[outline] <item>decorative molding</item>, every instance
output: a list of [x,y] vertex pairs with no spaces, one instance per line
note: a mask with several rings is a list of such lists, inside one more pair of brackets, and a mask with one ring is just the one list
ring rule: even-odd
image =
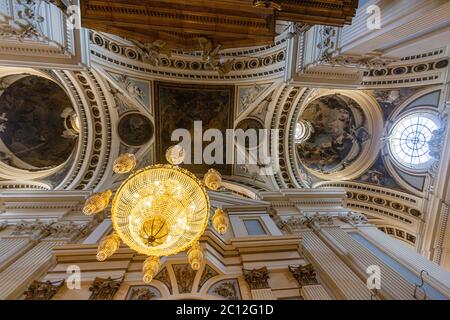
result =
[[443,50],[436,50],[435,54],[431,53],[426,55],[427,59],[423,58],[413,59],[404,59],[395,63],[391,63],[387,66],[383,67],[381,66],[372,68],[364,72],[363,76],[363,80],[361,84],[363,88],[385,88],[422,86],[427,85],[443,83],[445,80],[444,76],[449,64],[449,59],[445,55]]
[[400,240],[405,241],[409,244],[415,246],[417,238],[417,235],[412,234],[400,228],[395,227],[390,225],[386,225],[381,223],[382,224],[375,224],[378,229],[383,232],[391,236]]
[[267,268],[268,267],[263,267],[259,269],[243,269],[243,274],[246,281],[252,290],[255,289],[265,289],[270,288],[268,281],[269,279],[269,272]]
[[222,280],[214,284],[209,288],[208,293],[225,299],[226,300],[241,300],[241,298],[239,286],[238,281],[235,279],[225,279],[227,280]]
[[29,235],[36,235],[42,238],[46,238],[50,237],[55,238],[70,238],[82,234],[86,234],[88,230],[90,223],[86,223],[78,224],[72,221],[50,222],[44,222],[38,219],[34,221],[22,221],[16,224],[12,233],[12,235],[18,236]]
[[161,295],[160,291],[156,288],[152,286],[131,286],[129,289],[126,299],[127,300],[149,300],[156,299],[161,297]]
[[320,225],[334,225],[333,218],[337,214],[321,214],[317,213],[310,216],[291,216],[287,219],[282,219],[278,222],[277,226],[283,231],[287,233],[291,233],[300,229],[309,228],[313,228],[314,223],[318,223]]
[[345,215],[341,215],[340,214],[339,219],[354,226],[368,224],[368,219],[365,215],[358,213],[350,212]]
[[[157,78],[189,79],[191,81],[254,81],[267,81],[274,78],[283,78],[286,60],[286,34],[280,35],[280,39],[276,41],[274,45],[242,49],[225,50],[220,52],[221,59],[218,59],[217,54],[210,52],[202,53],[202,51],[195,52],[173,51],[171,57],[161,57],[159,64],[154,66],[145,62],[137,47],[122,43],[103,34],[90,31],[90,49],[94,59],[106,66],[113,64],[117,68],[129,70],[133,72],[143,72]],[[217,68],[212,67],[208,58],[212,53],[216,56],[213,60],[220,60],[219,63],[225,63],[225,57],[229,72],[219,74]],[[213,65],[218,66],[217,61]]]
[[408,215],[412,217],[410,218],[416,219],[421,218],[422,214],[418,209],[402,203],[394,201],[390,199],[380,196],[373,195],[364,193],[359,190],[348,190],[347,193],[348,204],[350,208],[354,204],[363,203],[369,206],[383,208],[383,210],[387,210],[394,211],[401,215]]
[[379,56],[364,55],[358,56],[337,54],[339,55],[334,55],[326,56],[324,62],[332,66],[354,67],[361,69],[378,69],[383,68],[392,63],[398,61],[398,59],[387,58]]
[[142,102],[144,101],[145,93],[139,88],[135,82],[126,75],[122,74],[117,77],[117,81],[119,85],[130,97]]

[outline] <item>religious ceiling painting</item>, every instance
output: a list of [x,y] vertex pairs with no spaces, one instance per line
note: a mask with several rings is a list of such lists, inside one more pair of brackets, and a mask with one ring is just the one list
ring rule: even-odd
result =
[[381,107],[385,119],[389,119],[394,110],[404,102],[415,93],[421,89],[419,88],[399,88],[392,90],[374,90],[373,94]]
[[[178,143],[171,141],[171,134],[177,129],[184,129],[188,130],[192,138],[191,145],[190,164],[185,164],[184,167],[192,172],[201,174],[206,172],[208,168],[213,168],[225,175],[231,174],[231,165],[226,163],[226,152],[225,141],[222,145],[224,158],[221,164],[204,165],[202,160],[202,164],[194,164],[194,122],[201,121],[201,129],[203,133],[209,129],[218,129],[224,138],[226,135],[226,129],[232,129],[234,96],[234,86],[209,86],[155,82],[155,110],[157,133],[156,132],[157,148],[157,161],[164,161],[164,153],[167,148]],[[203,142],[203,151],[208,145],[212,142]]]
[[297,145],[297,154],[302,164],[309,169],[315,171],[322,173],[331,173],[343,170],[356,160],[362,151],[363,145],[370,138],[364,113],[359,105],[352,99],[346,96],[334,94],[321,97],[311,102],[306,108],[300,118],[307,121],[312,125],[313,131],[309,139],[302,143]]
[[392,175],[388,172],[381,156],[380,155],[372,167],[368,170],[360,177],[356,181],[370,184],[399,190],[404,192],[404,189],[398,185],[398,183],[393,179]]
[[135,147],[141,146],[149,142],[152,138],[154,133],[154,129],[151,120],[147,117],[143,115],[138,112],[130,112],[123,115],[119,121],[118,128],[118,132],[119,136],[124,144],[128,146]]
[[3,84],[9,83],[0,96],[0,116],[4,121],[0,129],[0,144],[2,161],[12,166],[22,169],[31,171],[49,169],[63,164],[71,155],[77,142],[78,122],[70,100],[64,90],[56,83],[46,78],[32,75],[22,75],[12,81],[3,81]]

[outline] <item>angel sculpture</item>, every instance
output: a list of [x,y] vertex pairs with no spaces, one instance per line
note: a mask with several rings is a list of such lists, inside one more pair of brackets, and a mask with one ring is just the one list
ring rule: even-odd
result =
[[141,53],[143,62],[148,63],[153,66],[159,65],[161,60],[161,55],[166,55],[164,56],[171,57],[172,52],[170,48],[167,43],[161,40],[157,40],[151,43],[144,43],[137,41],[131,41],[134,43]]
[[227,74],[232,71],[232,68],[235,60],[233,59],[225,61],[222,56],[220,56],[219,52],[221,48],[220,44],[214,48],[212,43],[209,39],[203,38],[198,39],[202,53],[202,60],[206,62],[207,65],[211,66],[212,69],[218,72],[221,77]]

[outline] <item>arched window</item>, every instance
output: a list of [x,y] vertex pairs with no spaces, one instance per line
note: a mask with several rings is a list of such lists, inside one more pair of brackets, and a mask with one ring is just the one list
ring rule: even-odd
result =
[[432,137],[433,131],[437,130],[438,126],[434,118],[430,115],[423,113],[419,114],[412,114],[401,119],[394,125],[390,135],[390,149],[394,159],[404,166],[415,169],[425,168],[429,163],[432,158],[430,154],[429,142]]

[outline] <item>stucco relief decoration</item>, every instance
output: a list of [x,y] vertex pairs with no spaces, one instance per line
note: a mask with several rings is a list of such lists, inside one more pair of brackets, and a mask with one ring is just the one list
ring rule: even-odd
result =
[[342,221],[350,223],[350,224],[355,226],[357,225],[361,225],[368,224],[368,219],[365,215],[358,213],[350,212],[346,215],[342,216],[340,216],[340,218]]
[[366,118],[360,106],[352,99],[342,95],[335,94],[321,97],[311,102],[300,116],[302,120],[306,120],[312,125],[313,131],[309,139],[302,143],[297,145],[297,154],[303,165],[311,170],[325,174],[341,171],[357,160],[365,144],[370,138],[370,134],[368,130]]
[[337,37],[338,33],[337,28],[332,26],[323,26],[320,31],[321,39],[317,45],[317,47],[320,51],[319,59],[319,63],[332,63],[332,56],[336,46]]
[[125,75],[119,75],[117,79],[119,86],[131,97],[140,101],[143,101],[145,96],[145,92],[141,89],[139,87],[134,81],[127,76]]
[[46,222],[37,219],[33,221],[22,221],[16,224],[12,233],[14,235],[20,236],[23,235],[38,235],[42,237],[67,238],[67,237],[76,236],[81,234],[85,234],[89,228],[89,223],[79,224],[72,221],[50,221]]
[[163,283],[168,289],[171,294],[172,294],[172,286],[169,274],[167,268],[163,268],[157,275],[155,278],[155,280],[157,280]]
[[187,264],[183,264],[181,265],[173,265],[173,270],[177,280],[178,286],[178,290],[180,294],[185,293],[190,293],[192,290],[193,285],[196,272]]
[[226,300],[241,300],[241,296],[238,281],[235,279],[225,279],[227,280],[222,280],[214,284],[208,289],[208,293],[225,299]]
[[445,128],[441,128],[432,132],[432,136],[430,140],[428,141],[428,145],[430,150],[429,155],[433,158],[437,160],[441,159],[441,153],[443,149],[444,145],[445,132]]
[[333,225],[333,220],[331,215],[325,214],[316,214],[308,216],[291,216],[286,219],[279,221],[277,225],[284,232],[289,234],[296,230],[300,229],[309,228],[313,228],[314,223],[317,223],[321,225]]
[[0,39],[3,39],[19,41],[31,40],[35,41],[51,43],[59,48],[63,51],[65,51],[65,47],[58,43],[49,39],[43,32],[40,25],[44,22],[44,18],[38,13],[41,4],[53,4],[64,10],[66,9],[65,5],[60,1],[50,0],[39,1],[31,0],[14,0],[13,3],[14,12],[9,15],[0,12]]
[[205,265],[205,267],[201,276],[199,283],[199,288],[200,288],[210,279],[218,274],[215,270],[208,265]]
[[162,296],[158,289],[152,286],[131,286],[129,290],[127,295],[126,300],[149,300],[156,299]]

